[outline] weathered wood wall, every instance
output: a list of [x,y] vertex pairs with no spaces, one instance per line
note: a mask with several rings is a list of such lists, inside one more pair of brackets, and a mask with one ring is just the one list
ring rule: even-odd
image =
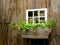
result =
[[50,10],[52,14],[56,17],[57,22],[55,26],[53,28],[52,32],[50,36],[51,36],[50,43],[50,45],[60,45],[60,3],[59,5],[60,1],[60,0],[51,0],[50,5]]
[[[45,8],[46,7],[47,9],[49,1],[47,0],[1,0],[1,6],[3,14],[2,13],[3,17],[3,21],[6,22],[12,22],[16,23],[21,19],[25,19],[26,14],[24,13],[26,13],[26,9],[30,9],[39,8]],[[14,17],[14,18],[13,19],[13,17]]]
[[[16,23],[20,20],[25,20],[26,16],[26,9],[30,9],[41,8],[49,8],[49,1],[47,0],[0,0],[0,22],[3,23],[2,25],[1,23],[0,28],[0,45],[22,45],[21,42],[22,44],[21,40],[21,36],[20,33],[17,29],[13,29],[9,28],[7,24],[9,23],[11,22]],[[5,25],[4,23],[6,23]]]
[[[60,30],[59,30],[60,28],[59,27],[60,27],[60,11],[59,10],[60,10],[60,6],[59,3],[60,3],[60,0],[0,0],[0,22],[2,22],[3,24],[0,24],[0,45],[21,45],[21,42],[20,41],[21,41],[21,37],[20,37],[20,34],[19,31],[17,29],[11,29],[8,27],[7,23],[13,22],[13,23],[17,23],[19,20],[25,20],[25,17],[26,15],[25,15],[26,9],[44,8],[45,6],[46,8],[50,9],[50,12],[52,12],[54,16],[54,14],[57,20],[57,25],[56,25],[56,34],[59,35],[59,36],[56,37],[56,38],[52,37],[52,39],[55,39],[51,41],[52,43],[51,45],[55,45],[56,40],[57,41],[56,38],[59,38],[60,37],[60,34],[58,32],[60,32]],[[55,34],[55,33],[53,33],[50,35]],[[60,41],[57,42],[56,44],[57,45],[58,42],[60,42]],[[5,22],[6,24],[4,24]],[[55,29],[52,29],[55,30]],[[54,41],[54,44],[53,44]],[[58,40],[60,40],[58,39]],[[55,27],[54,27],[55,28]],[[53,31],[54,32],[54,31]],[[56,36],[56,35],[55,35]],[[52,42],[53,41],[53,42]]]

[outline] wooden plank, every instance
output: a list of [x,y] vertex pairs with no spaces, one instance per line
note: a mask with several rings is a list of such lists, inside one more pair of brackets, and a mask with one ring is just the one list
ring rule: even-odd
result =
[[60,0],[58,0],[56,6],[59,6],[55,8],[58,8],[56,10],[59,12],[56,12],[57,24],[57,34],[60,38],[60,11],[59,13],[60,9],[60,3],[59,5],[60,1]]
[[6,2],[5,6],[6,4],[5,9],[5,22],[8,23],[9,23],[9,16],[11,15],[8,16],[10,5],[10,0],[6,0]]
[[[21,11],[20,6],[20,0],[17,0],[16,5],[17,10],[16,8],[16,10],[18,19],[17,17],[18,22],[19,21],[21,16],[20,15]],[[23,14],[24,14],[24,13],[23,12]]]
[[[16,0],[12,0],[11,7],[12,5],[11,10],[12,8],[11,13],[11,22],[16,23],[17,23],[17,19],[16,8]],[[13,17],[14,17],[14,18],[13,19]]]
[[34,0],[30,0],[30,9],[34,9]]
[[38,5],[39,0],[38,2],[38,0],[34,0],[34,6],[35,10],[37,8],[39,8]]
[[[55,17],[57,21],[56,26],[55,24],[55,28],[54,26],[52,32],[50,36],[51,36],[50,40],[54,42],[50,45],[58,45],[60,44],[60,38],[59,40],[60,36],[60,11],[59,13],[60,7],[59,9],[60,5],[59,2],[60,4],[60,0],[51,0],[50,10],[52,13],[54,17],[55,15]],[[51,38],[52,38],[52,39],[51,40]],[[50,41],[50,43],[51,43],[51,42]],[[54,43],[55,44],[53,44],[53,43]]]
[[17,31],[18,30],[14,29],[12,31],[12,45],[17,45]]
[[5,8],[6,4],[5,6],[6,2],[5,0],[3,1],[2,2],[3,8],[2,6],[3,10],[3,15],[2,13],[3,17],[2,21],[3,19],[3,23],[6,19],[5,16],[5,11],[6,13]]
[[24,6],[23,11],[23,20],[26,20],[26,13],[27,5],[27,1],[25,0],[23,0],[23,8]]
[[2,20],[2,3],[1,2],[3,1],[0,0],[0,23]]
[[7,37],[8,39],[8,45],[12,45],[12,30],[9,26],[8,31]]
[[20,0],[20,19],[23,20],[23,7],[24,9],[23,4],[23,0]]
[[31,1],[30,3],[31,0],[27,0],[27,5],[29,10],[30,9],[30,5]]
[[38,3],[38,7],[41,8],[41,0],[39,0]]
[[[0,23],[0,45],[5,45],[5,37],[4,39],[6,31],[5,29],[5,25]],[[0,11],[1,19],[0,20],[3,21],[3,20],[2,17],[3,19],[4,9],[3,11],[4,7],[3,9],[3,3],[5,3],[5,1],[1,0],[0,0],[1,4],[0,2]]]

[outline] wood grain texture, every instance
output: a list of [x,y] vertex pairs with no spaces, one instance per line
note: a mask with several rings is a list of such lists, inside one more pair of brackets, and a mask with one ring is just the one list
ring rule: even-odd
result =
[[[54,17],[55,15],[56,21],[57,19],[57,22],[55,26],[53,26],[53,28],[52,32],[50,36],[51,36],[51,40],[52,44],[50,45],[60,45],[60,11],[59,13],[60,7],[60,3],[59,5],[60,1],[60,0],[51,0],[50,5],[50,10],[52,13]],[[53,42],[52,43],[52,41],[53,41]]]
[[[27,9],[48,8],[48,13],[50,13],[51,12],[53,14],[53,16],[55,16],[56,19],[57,19],[57,22],[55,26],[53,26],[53,30],[51,34],[51,37],[52,39],[50,41],[52,41],[50,44],[52,45],[59,45],[60,44],[60,41],[57,40],[60,40],[59,38],[60,38],[60,33],[59,33],[60,32],[60,0],[4,0],[4,1],[3,0],[0,0],[0,22],[3,22],[3,23],[10,23],[10,22],[13,22],[13,23],[18,23],[19,20],[25,20],[26,17],[26,11]],[[0,24],[0,45],[22,45],[22,39],[19,31],[17,31],[17,29],[12,29],[10,28],[8,29],[8,27],[7,24]],[[53,37],[56,36],[56,38]],[[8,30],[8,33],[7,30]],[[55,34],[53,35],[53,34]],[[57,38],[57,37],[59,37]],[[56,40],[56,39],[58,39]],[[49,18],[49,17],[48,18]],[[2,36],[1,36],[2,35]],[[56,35],[57,35],[57,36]],[[4,38],[5,37],[5,38]],[[53,38],[54,38],[54,39]],[[56,41],[57,41],[57,42]]]
[[[3,24],[0,24],[0,45],[22,45],[23,44],[22,40],[23,42],[22,37],[19,31],[16,29],[9,28],[7,23],[12,23],[10,22],[14,23],[18,23],[18,21],[23,20],[25,20],[26,16],[26,10],[29,9],[35,9],[40,8],[38,9],[43,8],[48,8],[49,10],[49,1],[47,0],[0,0],[0,15],[1,19],[0,17],[2,23],[3,21]],[[52,7],[54,8],[53,5]],[[50,9],[53,10],[55,9]],[[5,23],[7,24],[4,24]]]

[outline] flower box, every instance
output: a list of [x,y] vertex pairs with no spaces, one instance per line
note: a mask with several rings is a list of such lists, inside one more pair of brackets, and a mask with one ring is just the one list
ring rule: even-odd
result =
[[25,34],[22,30],[22,38],[34,38],[37,39],[35,38],[41,39],[39,38],[43,39],[47,39],[52,29],[53,28],[47,28],[47,27],[43,29],[44,28],[39,27],[35,29],[37,29],[37,33],[36,31],[35,33],[31,27],[28,32]]
[[[21,21],[17,24],[12,23],[8,25],[13,28],[18,28],[18,30],[22,31],[21,34],[22,34],[22,38],[44,38],[44,39],[48,38],[49,35],[52,29],[51,27],[56,24],[56,19],[54,17],[50,17],[52,18],[48,18],[50,19],[46,21],[41,23],[26,23],[25,21]],[[33,32],[36,31],[38,32]],[[35,29],[36,29],[36,30],[35,31]]]

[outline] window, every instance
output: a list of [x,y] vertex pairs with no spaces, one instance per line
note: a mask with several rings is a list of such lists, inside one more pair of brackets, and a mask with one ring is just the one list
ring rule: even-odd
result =
[[41,8],[43,9],[32,9],[26,10],[26,23],[34,23],[32,24],[37,23],[41,23],[45,21],[47,21],[47,9],[45,8]]

